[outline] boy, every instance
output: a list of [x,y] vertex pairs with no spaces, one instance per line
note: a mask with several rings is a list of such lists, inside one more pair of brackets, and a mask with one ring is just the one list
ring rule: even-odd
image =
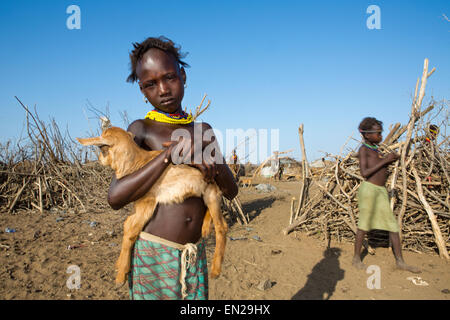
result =
[[[149,112],[145,119],[139,119],[129,125],[128,131],[135,135],[134,141],[142,148],[148,150],[160,150],[166,147],[165,151],[136,172],[120,179],[113,177],[108,194],[108,201],[111,207],[116,210],[142,197],[153,185],[171,162],[180,163],[179,159],[175,159],[175,148],[190,151],[183,157],[188,164],[194,153],[194,139],[199,140],[202,150],[210,143],[193,133],[212,129],[207,123],[194,123],[191,116],[184,112],[181,105],[186,81],[186,74],[183,67],[188,65],[180,59],[184,56],[171,40],[164,37],[149,38],[142,42],[133,44],[134,48],[130,55],[131,65],[131,73],[128,78],[128,82],[138,82],[145,101],[150,103],[155,109]],[[129,278],[130,299],[208,299],[208,276],[204,240],[197,243],[201,237],[201,230],[206,208],[202,198],[190,197],[180,204],[158,205],[152,217],[135,243]],[[206,181],[215,181],[225,197],[231,200],[236,196],[238,189],[230,170],[224,161],[214,161],[202,158],[202,163],[189,164],[201,170]],[[188,249],[197,251],[191,257],[198,256],[193,260],[189,259],[188,267],[181,263],[181,253]],[[181,129],[188,133],[190,137],[177,142],[171,141],[172,133]],[[185,273],[185,278],[179,275]]]
[[393,152],[383,157],[378,149],[378,145],[382,140],[382,122],[374,118],[368,117],[363,119],[359,126],[359,130],[363,137],[364,141],[359,151],[360,172],[364,179],[358,191],[358,199],[359,215],[358,228],[356,236],[353,265],[361,270],[367,268],[361,261],[360,254],[363,240],[366,233],[372,229],[385,230],[389,231],[389,236],[391,241],[396,262],[397,268],[415,273],[420,273],[419,269],[415,267],[407,265],[404,261],[402,256],[400,239],[399,234],[399,227],[391,209],[385,184],[388,177],[388,165],[396,161],[400,156]]

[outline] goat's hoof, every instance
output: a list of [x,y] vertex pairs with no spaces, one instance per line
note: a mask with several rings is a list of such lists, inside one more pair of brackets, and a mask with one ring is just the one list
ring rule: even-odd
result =
[[220,273],[220,270],[219,272],[215,271],[211,271],[210,275],[211,277],[211,278],[215,279],[219,277]]
[[117,284],[115,285],[120,287],[125,284],[126,280],[126,275],[124,274],[118,274],[116,277],[115,282]]

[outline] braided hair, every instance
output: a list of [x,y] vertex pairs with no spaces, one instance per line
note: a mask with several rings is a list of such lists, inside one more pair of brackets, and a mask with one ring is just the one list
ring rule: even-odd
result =
[[167,53],[172,55],[176,60],[178,64],[184,67],[190,67],[187,63],[181,60],[183,58],[188,54],[186,53],[182,53],[179,46],[176,46],[174,42],[164,36],[156,37],[150,37],[140,43],[135,42],[133,45],[134,48],[130,54],[130,66],[131,72],[126,81],[132,83],[137,81],[138,79],[136,72],[137,65],[140,60],[147,51],[153,48],[159,49]]

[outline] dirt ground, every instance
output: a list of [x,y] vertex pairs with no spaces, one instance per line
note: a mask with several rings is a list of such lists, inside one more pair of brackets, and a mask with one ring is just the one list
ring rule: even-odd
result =
[[[364,264],[380,267],[380,288],[368,289],[368,279],[374,276],[374,271],[356,270],[351,264],[353,243],[331,241],[329,249],[323,239],[309,237],[297,231],[285,236],[282,231],[288,224],[291,198],[298,195],[300,182],[270,182],[277,190],[270,192],[260,192],[253,187],[241,189],[239,195],[245,211],[249,213],[251,220],[248,225],[241,225],[233,220],[228,234],[233,240],[228,239],[222,273],[218,279],[210,279],[210,299],[229,300],[241,299],[246,300],[260,299],[269,300],[314,299],[402,299],[429,299],[450,300],[450,265],[436,255],[422,254],[405,251],[404,256],[407,263],[420,267],[424,271],[419,275],[429,286],[419,286],[406,278],[417,275],[395,269],[393,256],[388,248],[376,248],[376,255],[365,255]],[[12,214],[0,211],[0,299],[128,299],[127,285],[117,289],[114,284],[114,263],[119,254],[123,222],[131,207],[127,207],[119,211],[109,210],[100,212],[80,213],[69,210],[50,210],[41,214],[37,211],[23,211]],[[68,267],[73,265],[78,266],[80,273],[80,289],[69,289],[66,284],[73,271]],[[209,237],[207,249],[209,262],[214,252],[214,237]],[[16,229],[14,233],[6,233],[5,228]],[[265,282],[267,286],[265,291],[258,287]],[[79,246],[69,250],[67,246]]]

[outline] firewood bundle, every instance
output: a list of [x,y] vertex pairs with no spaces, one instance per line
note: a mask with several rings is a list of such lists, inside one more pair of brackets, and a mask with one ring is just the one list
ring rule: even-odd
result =
[[[36,111],[32,112],[17,99],[26,112],[26,127],[28,136],[15,146],[8,143],[1,146],[2,152],[0,171],[0,206],[3,211],[10,212],[20,209],[38,209],[41,213],[45,210],[60,208],[70,208],[77,211],[85,211],[93,208],[100,209],[107,204],[99,199],[105,199],[111,171],[95,162],[81,165],[82,155],[82,150],[67,136],[62,135],[54,120],[49,125],[40,119]],[[88,155],[84,153],[85,162]]]
[[[448,126],[448,102],[443,102],[441,108],[435,108],[438,103],[432,102],[424,111],[420,111],[427,79],[435,71],[428,72],[428,62],[426,58],[420,87],[417,81],[409,122],[405,126],[394,125],[380,147],[381,153],[397,152],[401,158],[391,165],[386,187],[391,197],[391,206],[397,218],[401,231],[403,249],[419,252],[438,252],[442,258],[449,259],[448,251],[450,247],[449,176],[449,141],[445,131]],[[308,235],[319,234],[327,243],[331,239],[353,241],[357,230],[358,213],[357,192],[363,179],[360,174],[356,148],[344,156],[333,156],[333,164],[327,166],[316,175],[312,175],[307,167],[305,172],[297,210],[294,210],[294,198],[291,207],[291,215],[288,227],[284,229],[284,234],[297,230],[305,231]],[[372,233],[375,240],[388,241],[386,236],[376,231]],[[430,120],[441,123],[433,126],[435,130],[430,134]],[[301,133],[300,138],[304,155],[303,137]],[[371,253],[372,249],[366,242],[364,245]],[[442,128],[438,133],[436,128]],[[426,114],[429,120],[425,121]]]

